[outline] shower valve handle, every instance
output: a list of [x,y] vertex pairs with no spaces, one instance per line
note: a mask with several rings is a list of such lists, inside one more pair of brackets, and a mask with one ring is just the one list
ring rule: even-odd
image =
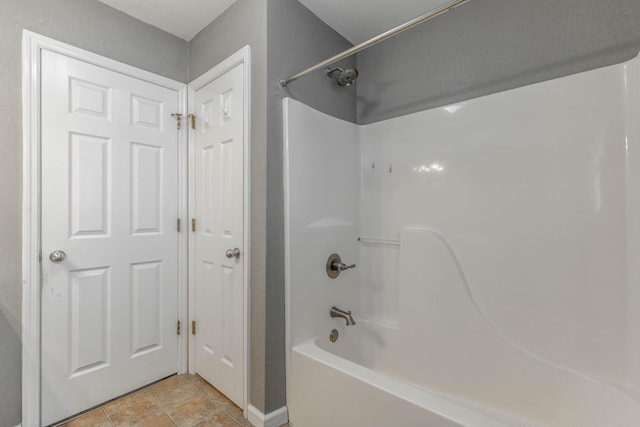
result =
[[336,253],[329,256],[325,265],[326,273],[330,279],[334,279],[338,277],[342,271],[355,268],[357,266],[354,264],[348,265],[342,262],[341,257]]
[[356,267],[356,264],[354,264],[348,265],[342,262],[340,262],[336,260],[331,265],[331,269],[337,271],[344,271],[348,269],[352,269]]

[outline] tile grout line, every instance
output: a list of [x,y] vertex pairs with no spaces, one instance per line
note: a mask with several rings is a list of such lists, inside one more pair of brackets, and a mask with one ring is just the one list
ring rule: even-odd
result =
[[[214,403],[214,405],[227,415],[240,427],[242,427],[242,422],[240,421],[233,415],[223,407],[216,402],[212,397],[208,396],[206,392],[196,383],[192,381],[187,377],[185,375],[185,379],[190,383],[203,392],[203,393],[207,399]],[[207,383],[209,387],[213,388],[232,404],[234,404],[217,389],[212,385]],[[211,416],[205,418],[203,421],[205,421],[213,417],[213,413]],[[196,374],[194,377],[198,376]],[[205,381],[207,380],[202,379]]]
[[171,402],[175,404],[173,405],[164,405],[150,393],[145,389],[145,391],[151,398],[160,409],[168,415],[169,414],[167,410],[169,407],[173,407],[173,409],[175,409],[185,403],[189,401],[189,399],[186,399],[176,404],[176,402]]
[[179,425],[178,424],[174,418],[167,412],[162,404],[150,394],[146,388],[143,391],[147,394],[154,403],[160,408],[161,412],[165,414],[177,427]]
[[100,408],[105,415],[107,419],[111,425],[111,426],[115,427],[115,423],[112,420],[110,416],[106,410],[105,407]]
[[[207,400],[214,404],[215,407],[224,413],[230,416],[233,421],[237,423],[236,419],[225,411],[224,408],[219,405],[214,399],[207,395],[207,394],[200,385],[190,380],[189,378],[185,377],[186,380],[197,388]],[[216,414],[215,413],[209,415],[199,422],[196,426],[200,424],[213,418]]]
[[[193,381],[191,381],[185,374],[185,377],[186,381],[195,387],[201,392],[204,397],[214,404],[217,409],[223,410],[214,400],[209,397],[206,393],[198,384]],[[211,419],[216,415],[214,414],[210,414],[210,415],[206,417],[195,425],[197,426]]]
[[[226,413],[235,421],[239,424],[243,423],[244,422],[239,420],[229,411],[228,411],[223,407],[220,408]],[[241,411],[240,416],[244,419],[243,413],[242,409],[238,407]],[[229,403],[235,406],[236,405],[232,402],[227,398],[227,400],[229,400]]]

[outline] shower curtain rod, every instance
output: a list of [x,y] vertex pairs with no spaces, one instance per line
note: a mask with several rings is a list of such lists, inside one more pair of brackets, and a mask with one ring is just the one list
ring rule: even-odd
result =
[[338,61],[361,51],[369,47],[387,39],[395,35],[451,10],[465,3],[470,0],[455,0],[436,9],[426,13],[412,20],[405,23],[342,52],[330,58],[285,79],[279,81],[281,87],[285,87],[290,83],[312,72],[330,65]]

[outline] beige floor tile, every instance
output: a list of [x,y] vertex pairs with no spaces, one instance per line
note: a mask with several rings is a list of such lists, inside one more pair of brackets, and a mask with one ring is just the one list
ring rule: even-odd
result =
[[207,384],[209,386],[203,389],[204,393],[226,412],[230,414],[234,419],[242,418],[242,410],[232,402],[224,395],[219,391],[213,387]]
[[188,381],[195,385],[201,390],[219,406],[230,415],[244,427],[254,427],[243,416],[243,412],[241,408],[238,407],[219,391],[205,380],[198,375],[192,375],[188,374],[184,376]]
[[118,427],[125,427],[136,426],[155,418],[162,414],[162,410],[158,404],[144,391],[140,391],[117,401],[106,406],[105,410],[109,416],[114,425]]
[[228,401],[228,399],[222,393],[212,386],[209,384],[205,382],[207,381],[202,380],[202,382],[206,385],[202,386],[202,388],[203,392],[209,397],[213,400],[217,402],[219,401],[223,402],[224,401]]
[[219,412],[197,425],[197,427],[240,427],[240,424],[224,411],[219,411]]
[[[244,416],[240,417],[242,418],[236,418],[236,421],[243,427],[254,427],[253,424],[250,423],[248,419],[244,418]],[[286,427],[288,427],[287,425]]]
[[185,379],[196,386],[197,387],[201,390],[204,391],[208,389],[213,388],[208,382],[198,375],[186,374],[185,375]]
[[221,410],[212,400],[201,394],[201,395],[186,402],[168,411],[168,413],[175,422],[181,427],[192,427]]
[[173,376],[146,389],[151,396],[166,409],[175,407],[189,400],[202,395],[202,391],[184,378],[184,376]]
[[238,416],[242,417],[242,410],[233,403],[227,397],[201,377],[197,375],[192,375],[188,380],[199,388],[208,396],[213,400],[226,411],[230,413],[236,420]]
[[106,404],[104,407],[105,412],[109,415],[112,415],[116,413],[121,412],[129,408],[142,405],[157,406],[153,399],[143,390],[142,390],[135,393],[128,395],[113,402]]
[[235,419],[239,421],[245,420],[244,419],[243,413],[242,409],[237,406],[232,402],[228,400],[223,403],[220,403],[216,402],[221,408]]
[[184,377],[186,380],[191,381],[195,379],[200,378],[201,377],[197,374],[186,373],[180,376]]
[[161,413],[161,414],[140,424],[139,427],[175,427],[176,425],[165,413]]
[[109,404],[69,422],[61,427],[123,427],[127,426],[144,427],[216,427],[253,427],[242,415],[242,410],[216,389],[199,376],[186,374],[169,378]]
[[112,425],[103,409],[98,409],[81,416],[64,424],[62,427],[112,427]]

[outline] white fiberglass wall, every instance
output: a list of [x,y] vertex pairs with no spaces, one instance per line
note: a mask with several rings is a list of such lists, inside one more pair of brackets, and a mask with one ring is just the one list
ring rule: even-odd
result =
[[330,308],[335,305],[348,311],[351,307],[357,313],[358,293],[358,270],[347,271],[335,280],[330,279],[325,272],[326,259],[333,253],[339,253],[345,263],[356,263],[358,254],[359,182],[359,149],[356,125],[320,113],[294,100],[285,99],[285,149],[285,167],[290,178],[285,183],[287,193],[285,211],[287,225],[286,232],[287,281],[298,283],[294,291],[291,287],[287,304],[289,309],[288,328],[291,344],[296,345],[322,332],[328,334],[337,322],[329,316]]
[[[640,390],[640,60],[630,62],[360,127],[336,120],[293,101],[288,101],[288,234],[287,241],[290,345],[294,346],[338,327],[344,340],[360,331],[372,345],[358,344],[371,367],[460,398],[491,413],[502,412],[543,425],[569,425],[589,420],[600,425],[619,413],[612,425],[638,425]],[[347,262],[358,262],[358,268],[333,281],[324,276],[324,263],[331,252],[339,252]],[[347,328],[327,314],[331,305],[353,310],[358,325]]]
[[[542,358],[617,384],[639,385],[637,347],[640,342],[639,282],[630,280],[640,262],[632,257],[639,242],[634,232],[640,219],[630,211],[638,201],[640,145],[635,129],[640,121],[640,111],[630,105],[640,94],[628,85],[638,80],[637,59],[628,64],[614,66],[361,127],[363,178],[361,236],[396,240],[404,228],[429,228],[441,234],[456,255],[478,307],[509,338]],[[376,277],[367,277],[369,270],[361,270],[364,295],[379,292],[385,301],[366,305],[368,316],[397,321],[397,310],[390,301],[397,292],[398,280],[384,283],[392,289],[378,290]]]

